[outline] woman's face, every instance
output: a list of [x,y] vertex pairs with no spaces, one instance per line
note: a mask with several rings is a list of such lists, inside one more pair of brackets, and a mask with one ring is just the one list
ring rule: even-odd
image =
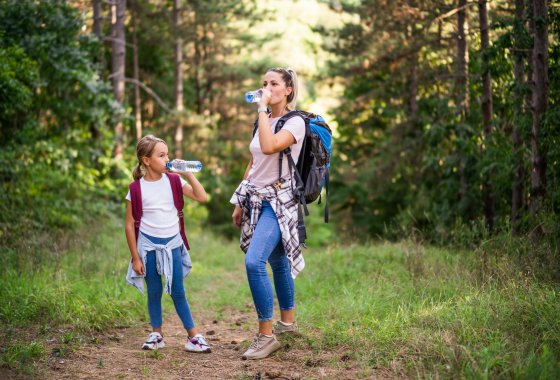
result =
[[263,88],[268,89],[271,93],[271,98],[269,104],[274,105],[283,102],[283,101],[287,103],[287,97],[292,91],[292,87],[286,87],[286,84],[283,79],[281,74],[273,71],[270,71],[265,74],[263,82]]

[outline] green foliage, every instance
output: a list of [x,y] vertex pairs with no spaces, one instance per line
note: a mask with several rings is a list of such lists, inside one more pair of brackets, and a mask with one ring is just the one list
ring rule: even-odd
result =
[[109,87],[106,83],[99,81],[92,56],[100,46],[93,40],[80,35],[82,21],[77,10],[62,1],[51,0],[38,2],[6,1],[0,8],[0,72],[0,146],[0,159],[6,164],[0,171],[0,231],[7,246],[17,250],[21,248],[21,233],[30,237],[46,235],[59,229],[70,230],[91,214],[97,214],[109,208],[99,200],[107,197],[116,186],[110,179],[113,164],[110,159],[112,144],[111,136],[107,128],[113,113],[113,102]]
[[21,118],[26,110],[33,103],[33,93],[39,77],[36,62],[30,59],[20,47],[16,46],[8,46],[0,48],[0,82],[3,86],[0,86],[0,140],[8,139],[13,134],[16,127],[16,123],[12,123],[12,118]]
[[[465,116],[458,112],[454,85],[455,69],[452,63],[456,60],[453,29],[457,18],[443,19],[437,29],[431,22],[450,8],[445,2],[432,1],[412,7],[372,0],[354,3],[342,2],[342,7],[355,18],[338,29],[325,30],[324,47],[335,54],[329,65],[329,73],[340,79],[344,87],[343,99],[336,112],[339,136],[336,142],[336,151],[340,161],[334,161],[333,202],[339,209],[340,231],[367,238],[382,236],[393,239],[407,236],[413,231],[420,231],[425,238],[434,242],[474,245],[486,236],[483,203],[485,180],[489,178],[495,203],[495,234],[509,230],[514,162],[511,133],[514,125],[520,130],[523,148],[519,153],[526,174],[531,172],[530,149],[531,114],[529,108],[522,103],[530,90],[527,85],[516,83],[513,74],[513,58],[521,50],[525,58],[524,72],[528,73],[532,64],[526,61],[532,40],[526,29],[514,22],[512,11],[491,6],[491,48],[481,53],[478,31],[469,35],[469,90],[470,108]],[[557,60],[560,46],[553,37],[549,47],[549,107],[542,126],[541,143],[547,155],[548,198],[546,214],[557,215],[558,201],[557,181],[558,149],[556,144],[558,87],[551,84],[556,80]],[[482,95],[483,55],[488,58],[493,86],[493,109],[490,137],[484,133],[480,104]],[[558,8],[549,7],[550,35],[558,34]],[[530,176],[526,175],[524,204],[529,203]],[[528,212],[524,208],[522,224],[526,231],[529,227]],[[475,12],[470,12],[469,23],[476,28],[477,18]],[[416,100],[416,110],[410,107],[411,96]],[[416,91],[412,93],[411,81],[416,78]],[[380,8],[383,12],[370,12]]]

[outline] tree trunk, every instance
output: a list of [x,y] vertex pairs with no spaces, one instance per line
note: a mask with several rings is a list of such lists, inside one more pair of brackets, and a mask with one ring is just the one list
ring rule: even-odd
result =
[[102,13],[101,0],[92,0],[93,12],[93,32],[97,37],[100,41],[102,37]]
[[468,115],[469,107],[468,84],[468,64],[469,58],[467,46],[468,25],[467,20],[467,0],[459,0],[458,8],[460,9],[457,13],[457,64],[456,95],[458,111],[464,116]]
[[417,96],[418,92],[418,51],[412,53],[410,60],[410,67],[408,85],[408,119],[410,124],[414,124],[417,120],[418,110]]
[[[101,0],[92,0],[93,14],[93,32],[99,40],[99,41],[103,41],[102,28],[102,20],[103,16],[102,11]],[[104,49],[100,47],[97,57],[97,71],[99,76],[99,80],[103,79],[104,68],[105,70]],[[96,123],[92,123],[90,128],[90,132],[94,141],[99,141],[101,136],[99,129],[99,127]]]
[[132,25],[133,23],[132,32],[133,58],[133,77],[136,82],[134,85],[134,99],[135,119],[135,123],[136,139],[138,140],[142,138],[142,120],[141,103],[139,71],[138,52],[137,30],[138,26],[138,10],[136,0],[131,0],[132,20]]
[[183,133],[183,128],[181,115],[184,110],[183,99],[183,73],[182,69],[183,53],[182,51],[183,47],[183,40],[181,37],[182,13],[181,4],[181,0],[174,0],[174,19],[175,23],[174,27],[175,31],[175,60],[174,64],[175,68],[175,107],[178,117],[175,135],[175,158],[182,158]]
[[194,54],[194,79],[193,77],[194,82],[195,98],[196,110],[197,114],[202,114],[202,99],[201,95],[202,91],[200,80],[199,72],[202,65],[202,58],[200,50],[200,42],[198,36],[198,27],[195,23]]
[[[126,10],[126,0],[115,0],[111,8],[112,53],[112,73],[111,75],[114,95],[117,102],[122,106],[124,102],[125,92],[125,26],[124,22]],[[123,124],[120,116],[115,128],[115,137],[114,158],[118,160],[122,159],[123,147]]]
[[[478,5],[481,40],[482,74],[482,98],[481,107],[483,118],[483,128],[486,142],[485,145],[486,149],[491,140],[492,136],[491,124],[492,110],[492,87],[488,56],[489,42],[488,9],[486,0],[479,0]],[[487,172],[484,176],[482,194],[484,206],[484,212],[486,225],[489,231],[493,231],[495,215],[495,200],[493,194],[493,186],[491,180],[493,176],[491,172]]]
[[533,0],[534,34],[533,59],[533,86],[532,105],[533,119],[531,137],[531,161],[532,165],[531,180],[531,205],[530,209],[533,222],[536,222],[537,214],[541,211],[546,191],[546,157],[540,142],[541,128],[542,119],[547,107],[548,41],[547,0]]
[[524,106],[524,90],[525,85],[524,74],[524,58],[522,37],[525,33],[524,20],[524,0],[515,0],[515,15],[514,34],[516,37],[514,41],[515,47],[513,55],[514,57],[514,76],[515,80],[514,103],[514,122],[512,136],[513,165],[514,177],[512,187],[511,223],[512,235],[519,235],[521,215],[525,203],[524,186],[525,181],[524,150],[523,132],[526,109]]
[[[456,76],[456,108],[461,117],[462,122],[465,122],[469,109],[468,82],[468,62],[469,58],[468,54],[467,41],[468,28],[467,19],[467,0],[459,0],[457,16],[457,53]],[[459,156],[460,194],[460,202],[464,211],[469,209],[467,204],[468,186],[466,175],[466,160],[464,152],[458,151]],[[458,134],[461,143],[467,138],[465,135],[465,127],[461,125]]]

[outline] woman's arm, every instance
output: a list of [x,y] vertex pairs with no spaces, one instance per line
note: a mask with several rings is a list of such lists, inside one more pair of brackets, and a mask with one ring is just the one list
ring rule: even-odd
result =
[[253,158],[250,159],[252,160],[250,160],[245,172],[243,176],[243,180],[245,180],[247,178],[253,163]]
[[143,264],[140,258],[138,253],[136,240],[134,223],[134,219],[132,215],[132,209],[131,202],[127,201],[126,215],[125,220],[125,234],[131,255],[132,261],[132,267],[135,272],[141,275],[145,274],[145,269]]
[[183,194],[189,198],[202,203],[207,201],[207,194],[205,190],[193,173],[189,172],[182,172],[178,174],[180,174],[189,182],[182,187],[183,191]]
[[273,154],[282,151],[296,142],[294,136],[289,132],[281,129],[278,133],[274,134],[271,129],[268,115],[264,112],[259,112],[258,119],[259,137],[259,141],[262,152],[267,155]]
[[[232,215],[233,223],[236,227],[241,228],[242,216],[243,211],[242,210],[239,206],[235,206],[234,211]],[[249,173],[253,163],[252,157],[248,165],[244,174],[243,179],[244,180],[246,179]]]

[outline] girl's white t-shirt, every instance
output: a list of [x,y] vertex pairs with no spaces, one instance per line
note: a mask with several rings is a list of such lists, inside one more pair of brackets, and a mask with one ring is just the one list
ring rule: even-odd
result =
[[[179,218],[174,204],[171,186],[168,176],[163,174],[161,179],[156,181],[147,181],[143,178],[140,179],[140,184],[142,199],[142,205],[143,213],[140,225],[140,231],[151,236],[161,238],[172,237],[179,233],[180,229],[179,224]],[[188,183],[180,176],[181,187]],[[127,201],[131,201],[130,190],[126,196]]]
[[[261,150],[259,139],[259,132],[258,129],[249,146],[253,158],[253,162],[247,178],[257,187],[263,187],[275,183],[279,178],[279,152],[274,154],[266,155]],[[301,117],[295,116],[287,120],[282,129],[291,133],[296,141],[296,143],[290,146],[292,158],[297,165],[297,163],[302,146],[305,134],[305,123]],[[288,158],[284,155],[282,163],[282,176],[287,179],[290,178],[289,173]],[[273,133],[276,125],[280,117],[269,119],[271,129]]]

